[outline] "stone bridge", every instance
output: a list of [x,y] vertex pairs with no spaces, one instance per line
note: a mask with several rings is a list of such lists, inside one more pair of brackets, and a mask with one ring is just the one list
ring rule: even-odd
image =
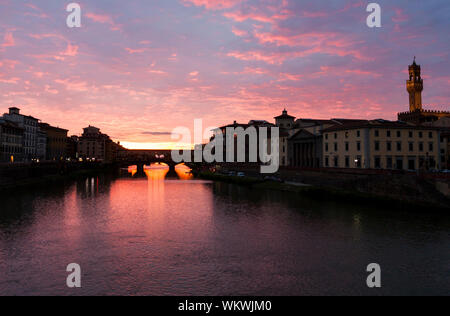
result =
[[[166,163],[172,170],[178,163],[173,161],[171,155],[171,150],[127,150],[118,152],[116,159],[116,163],[119,167],[123,168],[134,165],[138,166],[138,169],[142,169],[144,165],[149,165],[153,163]],[[201,164],[186,162],[185,164],[191,168],[194,169],[198,168]],[[191,152],[191,158],[193,153]]]

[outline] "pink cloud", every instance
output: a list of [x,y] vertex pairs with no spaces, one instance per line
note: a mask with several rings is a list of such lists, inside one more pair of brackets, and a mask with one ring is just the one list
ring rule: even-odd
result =
[[147,50],[143,49],[139,49],[125,48],[125,50],[130,54],[134,54],[143,53]]
[[85,16],[86,17],[91,20],[97,23],[105,24],[109,24],[114,25],[114,23],[113,18],[107,15],[97,14],[89,12],[90,13],[86,13]]
[[7,32],[4,36],[4,41],[1,47],[11,47],[15,46],[15,40],[13,34],[11,32]]
[[186,5],[204,6],[206,9],[216,10],[225,9],[231,8],[238,4],[242,2],[242,0],[182,0],[182,2]]
[[77,56],[79,47],[75,45],[68,43],[68,45],[65,52],[61,53],[61,55],[66,56],[73,57]]

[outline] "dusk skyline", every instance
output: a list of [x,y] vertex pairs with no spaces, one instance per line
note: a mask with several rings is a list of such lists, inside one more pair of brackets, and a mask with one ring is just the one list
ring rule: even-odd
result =
[[170,132],[177,126],[192,127],[194,119],[202,118],[205,126],[220,126],[234,120],[245,122],[251,119],[271,120],[286,107],[292,115],[303,118],[331,118],[396,119],[397,113],[408,110],[408,97],[405,87],[408,67],[415,55],[422,68],[424,83],[423,101],[425,109],[448,110],[450,76],[448,69],[450,3],[443,1],[412,1],[378,1],[382,8],[382,27],[370,29],[366,24],[368,1],[318,1],[178,0],[154,1],[78,1],[82,8],[82,28],[71,29],[66,26],[66,6],[71,2],[51,1],[47,2],[0,0],[0,115],[11,106],[21,107],[23,113],[35,116],[46,122],[69,129],[71,134],[78,134],[91,123],[129,148],[157,148],[170,146]]

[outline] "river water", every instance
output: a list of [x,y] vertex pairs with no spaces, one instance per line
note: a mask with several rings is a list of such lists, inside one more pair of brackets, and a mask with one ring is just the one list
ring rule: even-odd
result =
[[[420,214],[327,201],[315,201],[289,193],[262,191],[234,185],[194,180],[184,172],[179,173],[179,177],[167,178],[166,171],[157,169],[146,170],[147,177],[140,177],[131,169],[127,177],[104,176],[84,179],[76,183],[1,196],[0,217],[0,295],[295,295],[450,295],[450,215],[424,212]],[[82,288],[70,290],[66,285],[66,266],[71,263],[80,264],[82,272]],[[367,266],[371,263],[378,263],[382,270],[382,289],[369,289],[366,284]]]

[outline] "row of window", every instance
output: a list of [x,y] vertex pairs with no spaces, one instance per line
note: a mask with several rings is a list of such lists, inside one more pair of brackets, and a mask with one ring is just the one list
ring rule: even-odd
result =
[[3,145],[1,147],[0,145],[1,151],[2,153],[6,153],[11,154],[21,153],[23,152],[23,148],[19,146],[15,146]]
[[1,142],[4,143],[9,143],[22,144],[22,137],[18,136],[14,136],[2,135]]
[[[403,135],[402,131],[396,131],[395,135],[396,135],[397,138],[401,138]],[[387,132],[386,130],[386,137],[393,137],[391,136],[395,134],[391,132],[393,131],[388,130]],[[375,137],[380,137],[381,133],[378,129],[374,131]],[[414,132],[412,131],[408,131],[408,135],[409,139],[414,137]],[[432,131],[428,132],[428,138],[432,139],[434,137],[434,133]],[[424,133],[423,131],[419,131],[417,135],[418,135],[419,138],[424,138]],[[356,133],[358,138],[361,137],[361,131],[357,131]],[[330,134],[325,134],[325,139],[328,140],[330,136]],[[345,132],[345,138],[349,138],[349,132]],[[338,139],[338,133],[334,133],[334,139]]]
[[[381,144],[378,140],[374,142],[374,147],[375,151],[380,151],[381,149]],[[409,142],[408,145],[408,149],[411,153],[412,152],[414,151],[416,147],[414,142]],[[400,152],[401,151],[403,150],[403,143],[401,142],[396,142],[396,150]],[[420,152],[423,152],[425,149],[425,145],[423,142],[419,142],[417,147]],[[393,143],[391,142],[386,142],[386,150],[388,151],[392,151],[393,149]],[[434,144],[435,143],[432,142],[428,143],[428,151],[434,151]],[[357,142],[356,145],[356,149],[357,151],[361,151],[361,142]],[[350,143],[346,142],[345,145],[345,151],[350,151]],[[339,145],[338,143],[334,143],[334,150],[336,153],[339,149]],[[325,151],[329,153],[329,144],[325,142]]]
[[[436,168],[436,162],[435,157],[401,157],[390,157],[392,156],[385,157],[375,156],[373,166],[376,169],[394,169],[403,170],[407,166],[406,170],[407,169],[412,170],[416,170],[418,166],[418,168]],[[350,156],[344,156],[344,168],[362,168],[362,156],[357,156],[352,160]],[[325,159],[325,167],[331,167],[340,168],[340,161],[338,156],[334,156],[330,161],[330,157],[326,156]],[[404,161],[408,161],[406,166]]]

